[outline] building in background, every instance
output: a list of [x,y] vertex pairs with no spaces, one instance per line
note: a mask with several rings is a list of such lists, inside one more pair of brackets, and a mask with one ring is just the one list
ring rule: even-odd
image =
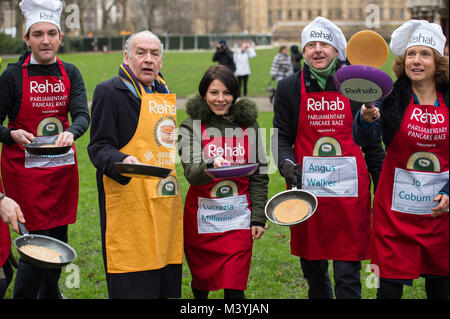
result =
[[438,23],[442,26],[444,33],[448,40],[449,30],[449,0],[407,0],[407,7],[413,19],[424,19],[429,21]]
[[393,30],[411,17],[406,5],[407,0],[317,0],[313,1],[307,0],[240,0],[242,11],[244,28],[252,32],[271,32],[274,40],[298,41],[302,29],[317,16],[322,16],[331,20],[339,26],[347,37],[362,29],[372,28],[385,37],[389,37]]
[[[440,23],[443,27],[445,34],[448,35],[448,0],[281,0],[116,0],[65,0],[65,9],[71,4],[75,4],[79,10],[80,21],[79,28],[64,30],[67,35],[80,36],[111,36],[124,35],[144,29],[149,29],[158,34],[196,35],[213,34],[270,34],[275,41],[298,42],[303,28],[318,15],[323,16],[333,21],[342,28],[347,37],[362,29],[372,28],[387,39],[394,29],[410,18],[421,18]],[[0,31],[21,38],[24,25],[18,6],[19,0],[0,0]],[[63,10],[63,20],[71,13]]]

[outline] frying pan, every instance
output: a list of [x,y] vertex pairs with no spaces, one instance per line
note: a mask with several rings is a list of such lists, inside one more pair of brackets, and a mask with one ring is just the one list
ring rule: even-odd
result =
[[[290,226],[302,223],[311,217],[315,212],[318,204],[316,196],[309,192],[304,190],[299,190],[295,185],[292,189],[281,192],[273,196],[267,203],[265,207],[265,213],[267,218],[272,222],[276,224],[286,226]],[[306,202],[309,208],[308,214],[304,218],[294,222],[290,223],[285,223],[278,221],[274,215],[274,211],[277,205],[287,200],[291,200],[292,199],[298,199],[302,200]]]
[[252,164],[234,165],[221,167],[217,168],[212,168],[206,169],[206,174],[210,176],[211,178],[215,179],[224,178],[239,177],[248,176],[254,173],[257,169],[259,165],[257,162]]
[[337,89],[345,96],[351,100],[363,103],[371,103],[383,99],[391,93],[394,84],[390,76],[381,70],[370,66],[362,65],[349,65],[351,66],[346,66],[336,71],[334,78],[334,82]]
[[336,71],[334,78],[334,82],[337,89],[345,96],[351,100],[362,103],[367,103],[368,108],[372,103],[383,99],[390,94],[393,88],[393,82],[389,75],[378,68],[385,64],[388,58],[389,52],[386,41],[377,33],[371,30],[363,30],[353,35],[348,42],[346,53],[348,59],[352,65],[343,67]]
[[138,164],[124,163],[118,162],[114,164],[121,175],[129,177],[150,178],[155,177],[164,179],[170,174],[172,170],[164,167],[155,166],[143,164]]
[[[33,234],[29,234],[24,224],[19,222],[19,229],[21,236],[15,239],[14,244],[22,258],[35,266],[43,268],[52,268],[54,269],[61,268],[72,262],[77,256],[76,251],[72,247],[65,243],[61,241],[51,237],[42,235]],[[34,258],[24,253],[24,252],[19,249],[26,244],[29,244],[48,248],[56,250],[60,255],[61,262],[57,263],[50,262]]]
[[33,142],[30,144],[24,144],[24,147],[27,152],[33,155],[59,155],[67,153],[72,147],[71,145],[57,147],[53,146],[51,146],[55,144],[47,143]]

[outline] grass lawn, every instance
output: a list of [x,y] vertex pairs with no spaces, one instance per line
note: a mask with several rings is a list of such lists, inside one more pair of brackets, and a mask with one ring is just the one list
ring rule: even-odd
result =
[[[166,80],[171,91],[179,97],[185,97],[195,92],[202,76],[209,66],[216,64],[212,60],[213,52],[174,52],[169,51],[164,53],[164,59],[162,73]],[[88,99],[91,100],[95,88],[97,84],[110,78],[117,75],[120,64],[123,62],[123,53],[110,53],[106,54],[98,53],[86,53],[84,54],[63,54],[57,56],[63,60],[75,64],[83,76],[86,87]],[[278,51],[275,49],[265,49],[261,50],[257,50],[257,57],[250,60],[252,73],[249,79],[248,90],[249,88],[248,96],[254,96],[269,95],[266,91],[267,85],[270,79],[270,69],[273,58]],[[7,63],[12,63],[17,61],[10,59],[5,59],[2,64],[2,69],[0,73],[6,68]]]
[[[69,227],[69,242],[77,251],[78,257],[73,263],[79,270],[79,287],[71,286],[75,268],[67,267],[63,269],[60,285],[65,296],[72,299],[107,298],[107,294],[101,249],[100,231],[95,170],[88,157],[86,149],[89,139],[89,131],[76,142],[80,176],[80,191],[77,223]],[[307,299],[307,284],[301,272],[298,258],[290,255],[289,228],[269,223],[263,238],[254,242],[252,263],[246,296],[248,298],[289,299]],[[201,76],[211,62],[212,52],[165,52],[164,74],[172,90],[179,96],[184,97],[195,92]],[[62,59],[77,65],[85,80],[90,100],[96,84],[117,74],[118,66],[121,62],[121,54],[111,53],[109,54],[94,54],[64,55]],[[252,73],[249,84],[249,96],[267,95],[266,90],[271,62],[277,51],[276,49],[257,50],[257,57],[251,60],[252,66]],[[405,287],[404,298],[425,298],[423,278],[415,281],[413,287]],[[277,172],[270,175],[269,198],[285,189],[284,181]],[[190,289],[191,276],[186,263],[183,264],[182,298],[194,298]],[[362,270],[363,298],[375,298],[376,289],[365,287],[366,277],[371,273],[366,271],[366,261]],[[260,126],[269,130],[272,126],[272,112],[261,112],[259,118]],[[183,201],[188,188],[181,165],[177,163],[177,168]],[[222,291],[210,293],[210,298],[222,298]],[[186,116],[185,111],[178,111],[179,124]],[[13,284],[11,284],[5,298],[11,298]],[[391,66],[385,66],[387,72]],[[133,212],[129,212],[132,219]],[[11,234],[15,238],[17,234]]]

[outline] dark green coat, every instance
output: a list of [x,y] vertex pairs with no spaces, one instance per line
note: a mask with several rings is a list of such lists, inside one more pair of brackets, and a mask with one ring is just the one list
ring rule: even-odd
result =
[[[184,170],[184,174],[188,182],[193,185],[199,185],[211,182],[212,180],[205,172],[207,165],[200,151],[202,148],[202,139],[200,129],[194,130],[194,121],[200,121],[208,128],[214,127],[219,130],[224,137],[226,128],[239,128],[245,126],[251,131],[258,133],[259,127],[257,120],[258,113],[256,104],[248,98],[242,98],[232,105],[227,116],[217,116],[212,112],[204,99],[198,94],[188,98],[186,105],[186,112],[190,117],[182,122],[179,130],[178,145],[178,149]],[[252,213],[251,220],[251,225],[257,225],[264,226],[266,221],[264,210],[267,199],[269,178],[267,174],[267,159],[265,155],[265,150],[260,138],[259,133],[255,139],[249,134],[250,145],[252,157],[248,161],[259,163],[259,170],[249,177],[250,198],[252,203],[251,208]]]

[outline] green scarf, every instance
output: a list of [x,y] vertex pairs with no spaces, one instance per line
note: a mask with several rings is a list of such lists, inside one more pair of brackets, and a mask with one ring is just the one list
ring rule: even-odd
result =
[[326,85],[327,79],[329,76],[333,76],[335,72],[338,59],[335,57],[331,62],[327,68],[319,70],[320,69],[316,69],[309,65],[307,61],[303,61],[309,66],[311,74],[311,78],[316,79],[321,89],[324,90]]

